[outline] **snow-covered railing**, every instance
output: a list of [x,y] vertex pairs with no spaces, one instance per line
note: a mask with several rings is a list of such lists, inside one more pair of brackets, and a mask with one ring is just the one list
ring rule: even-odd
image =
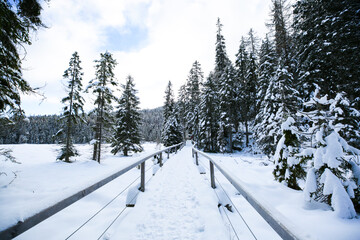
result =
[[263,201],[260,203],[242,181],[236,177],[231,175],[230,172],[221,166],[208,155],[205,153],[194,148],[192,148],[192,157],[195,157],[196,165],[198,165],[198,155],[202,155],[204,157],[209,160],[210,166],[210,180],[212,188],[216,188],[215,180],[214,167],[215,166],[240,193],[252,206],[262,217],[279,235],[282,239],[287,240],[293,240],[308,239],[309,237],[305,236],[296,230],[283,215],[273,208],[270,207]]
[[167,158],[169,158],[169,153],[175,149],[175,153],[185,145],[185,143],[180,143],[175,145],[174,145],[155,152],[131,164],[111,175],[102,180],[97,182],[86,188],[70,196],[32,216],[27,218],[23,221],[19,221],[17,224],[10,227],[1,231],[0,232],[0,239],[3,240],[7,239],[11,239],[17,236],[36,225],[57,213],[67,207],[91,193],[113,180],[139,165],[141,170],[140,185],[139,190],[145,192],[145,164],[146,160],[156,157],[158,160],[161,167],[162,165],[163,153],[167,153]]

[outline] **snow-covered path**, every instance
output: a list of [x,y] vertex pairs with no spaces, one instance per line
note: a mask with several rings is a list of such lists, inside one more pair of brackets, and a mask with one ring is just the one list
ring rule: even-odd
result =
[[215,194],[208,184],[200,175],[191,158],[191,146],[186,146],[177,154],[172,156],[170,160],[165,163],[162,169],[158,171],[154,178],[147,184],[145,192],[140,194],[137,200],[136,206],[125,216],[118,220],[113,229],[108,232],[106,239],[151,239],[155,240],[162,239],[189,239],[193,240],[200,239],[229,239],[229,234],[223,222],[217,206],[218,202]]

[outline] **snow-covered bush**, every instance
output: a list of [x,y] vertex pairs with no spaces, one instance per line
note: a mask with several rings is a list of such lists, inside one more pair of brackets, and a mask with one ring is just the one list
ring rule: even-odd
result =
[[350,198],[356,199],[354,189],[357,188],[354,178],[354,170],[357,166],[353,168],[350,160],[354,155],[358,155],[359,151],[351,146],[341,137],[339,133],[346,125],[339,123],[339,116],[335,113],[339,113],[343,110],[338,107],[334,108],[336,100],[332,99],[328,100],[326,94],[324,97],[320,97],[318,88],[313,97],[309,102],[305,103],[305,106],[313,109],[303,114],[309,118],[312,122],[312,126],[309,131],[313,134],[314,147],[306,150],[311,152],[311,167],[308,171],[304,192],[306,201],[311,201],[313,200],[326,203],[330,205],[339,217],[346,218],[352,218],[356,216],[354,205]]
[[275,164],[275,168],[273,172],[275,179],[281,182],[285,182],[287,186],[293,189],[299,190],[301,189],[298,184],[298,179],[304,179],[306,174],[304,168],[305,162],[305,158],[301,158],[297,155],[299,152],[300,143],[297,134],[297,129],[294,125],[295,121],[291,116],[281,125],[281,127],[283,134],[277,145],[276,150],[274,157]]

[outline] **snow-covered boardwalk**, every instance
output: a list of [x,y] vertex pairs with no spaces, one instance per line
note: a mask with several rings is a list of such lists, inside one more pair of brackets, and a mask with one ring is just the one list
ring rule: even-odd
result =
[[214,192],[206,181],[202,178],[193,162],[191,158],[191,146],[186,146],[177,154],[172,156],[156,174],[146,186],[146,191],[140,194],[137,200],[135,208],[130,211],[116,223],[117,226],[106,235],[111,239],[173,239],[228,239],[229,235],[228,231],[225,227],[218,209],[218,201]]

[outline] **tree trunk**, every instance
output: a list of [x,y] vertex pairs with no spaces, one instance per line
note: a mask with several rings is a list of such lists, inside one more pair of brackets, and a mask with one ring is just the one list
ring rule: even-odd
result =
[[73,73],[73,75],[71,84],[71,88],[69,96],[70,100],[69,109],[69,113],[67,121],[67,125],[66,142],[66,147],[65,162],[70,162],[69,152],[70,144],[71,125],[71,121],[73,105],[73,97],[74,83],[74,79],[75,77]]
[[248,122],[246,119],[245,124],[245,128],[246,142],[246,147],[250,146],[249,145],[249,137],[248,126]]

